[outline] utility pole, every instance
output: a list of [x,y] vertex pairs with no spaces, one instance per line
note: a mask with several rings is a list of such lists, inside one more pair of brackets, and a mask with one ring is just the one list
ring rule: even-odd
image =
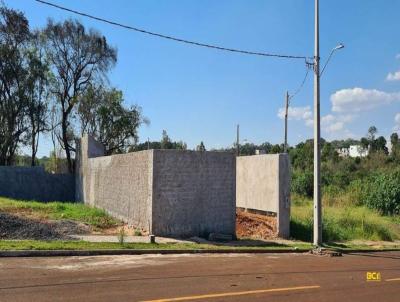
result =
[[237,136],[236,141],[237,139],[236,144],[236,145],[237,151],[236,149],[236,154],[238,157],[240,153],[239,138],[239,124],[237,124]]
[[315,0],[315,33],[314,66],[314,197],[313,195],[314,201],[314,231],[313,242],[315,246],[320,246],[322,242],[322,212],[321,205],[320,170],[320,80],[319,65],[320,61],[319,52],[319,0]]
[[287,90],[286,94],[285,103],[285,129],[284,146],[284,153],[287,153],[287,140],[288,116],[289,98],[289,94]]

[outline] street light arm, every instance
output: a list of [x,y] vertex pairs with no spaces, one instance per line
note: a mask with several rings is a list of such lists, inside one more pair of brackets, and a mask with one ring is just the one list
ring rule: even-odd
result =
[[336,49],[332,49],[328,58],[324,65],[320,74],[320,78],[321,77],[324,71],[332,56],[335,50]]
[[335,51],[340,49],[344,48],[344,45],[341,43],[336,46],[336,47],[332,49],[328,58],[324,65],[320,74],[320,78],[321,77],[332,56]]

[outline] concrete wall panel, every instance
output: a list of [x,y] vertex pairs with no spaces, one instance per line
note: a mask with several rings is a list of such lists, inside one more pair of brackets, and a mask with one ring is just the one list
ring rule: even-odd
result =
[[55,174],[47,173],[42,166],[33,167],[0,166],[0,196],[18,199],[42,201],[46,202],[53,201],[66,201],[73,202],[75,199],[75,185],[74,176],[71,174]]
[[192,236],[206,236],[210,233],[219,233],[235,235],[235,157],[232,153],[212,152],[202,152],[175,150],[154,150],[153,187],[153,232],[160,235],[185,237]]
[[278,235],[285,238],[289,237],[290,217],[290,162],[287,154],[275,154],[271,155],[242,156],[237,158],[236,197],[237,201],[236,206],[241,208],[255,210],[259,211],[276,213],[277,217],[278,231]]

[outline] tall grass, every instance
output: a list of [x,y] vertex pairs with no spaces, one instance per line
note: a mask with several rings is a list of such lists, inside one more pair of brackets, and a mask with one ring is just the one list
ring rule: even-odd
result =
[[[346,204],[334,203],[324,200],[323,215],[323,240],[328,242],[331,241],[342,241],[358,239],[369,240],[379,240],[392,241],[396,239],[400,239],[400,227],[399,223],[400,219],[398,216],[389,217],[380,215],[376,212],[363,206],[356,206],[350,203]],[[293,238],[305,241],[312,241],[313,219],[313,208],[311,200],[295,196],[291,211],[291,234]]]
[[0,211],[10,213],[22,213],[39,218],[58,219],[68,219],[82,222],[93,226],[97,228],[108,228],[120,224],[120,221],[113,218],[104,211],[104,210],[88,206],[81,203],[51,202],[45,203],[33,201],[23,201],[4,198],[0,197]]

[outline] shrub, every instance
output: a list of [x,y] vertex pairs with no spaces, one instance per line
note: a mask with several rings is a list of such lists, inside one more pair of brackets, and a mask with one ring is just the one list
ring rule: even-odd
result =
[[118,236],[118,242],[122,245],[124,245],[127,233],[126,235],[126,232],[124,226],[122,226],[119,230],[118,234],[117,238]]
[[399,214],[400,212],[400,170],[389,172],[382,172],[375,174],[369,178],[366,182],[364,186],[363,201],[368,207],[378,210],[382,214],[388,215]]
[[313,194],[313,175],[311,171],[294,171],[292,176],[292,180],[291,185],[292,192],[303,196],[307,196],[311,197]]

